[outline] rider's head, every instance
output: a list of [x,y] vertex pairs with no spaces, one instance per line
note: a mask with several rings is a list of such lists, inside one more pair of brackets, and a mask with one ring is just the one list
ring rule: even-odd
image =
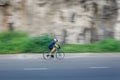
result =
[[56,42],[58,42],[58,40],[56,39],[53,40]]

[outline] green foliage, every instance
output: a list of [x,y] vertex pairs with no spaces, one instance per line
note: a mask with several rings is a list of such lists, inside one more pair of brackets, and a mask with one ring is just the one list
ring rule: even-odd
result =
[[24,42],[27,40],[27,33],[23,32],[18,32],[14,31],[10,32],[12,31],[8,32],[1,32],[0,35],[0,52],[1,54],[8,53],[16,53],[23,52],[21,50],[23,47]]
[[28,37],[27,33],[23,32],[1,32],[0,35],[0,54],[11,53],[21,53],[32,52],[36,53],[34,52],[42,52],[46,50],[47,50],[47,46],[50,41],[52,38],[50,35],[46,34],[42,35],[43,36],[32,37]]
[[44,35],[30,38],[28,42],[25,43],[24,50],[22,51],[29,52],[35,52],[33,53],[38,52],[43,52],[48,49],[47,47],[49,43],[52,39],[53,38],[49,36],[51,35],[46,34]]
[[[45,51],[49,49],[47,47],[49,43],[53,38],[48,34],[46,34],[34,37],[29,37],[27,33],[25,32],[13,31],[11,32],[1,32],[0,35],[0,54],[16,53],[29,53],[27,52],[36,53],[43,53],[41,52]],[[72,53],[87,52],[120,52],[120,42],[119,40],[111,39],[104,39],[102,40],[92,44],[63,44],[62,47],[63,51],[67,53]]]
[[73,53],[86,52],[97,52],[98,51],[95,46],[94,44],[65,44],[63,47],[63,51],[67,52],[68,53]]
[[69,52],[73,53],[86,52],[120,52],[120,41],[119,40],[111,39],[104,39],[102,40],[92,44],[66,44],[63,46],[63,50],[66,52],[71,53]]
[[103,39],[103,40],[96,43],[98,48],[99,48],[104,52],[110,52],[108,51],[115,52],[120,51],[120,41],[119,40],[111,39]]
[[7,42],[11,40],[17,39],[25,37],[27,37],[27,33],[23,32],[11,31],[7,31],[9,32],[1,32],[0,35],[0,41],[3,42]]

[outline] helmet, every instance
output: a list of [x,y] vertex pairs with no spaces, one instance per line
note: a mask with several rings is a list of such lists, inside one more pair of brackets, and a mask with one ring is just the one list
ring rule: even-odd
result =
[[56,39],[53,40],[56,42],[58,42],[58,40]]

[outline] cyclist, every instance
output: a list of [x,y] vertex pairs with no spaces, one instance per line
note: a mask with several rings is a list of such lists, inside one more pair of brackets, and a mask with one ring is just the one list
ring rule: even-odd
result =
[[54,55],[53,54],[56,49],[56,48],[60,48],[61,47],[57,44],[58,40],[57,39],[53,39],[48,46],[48,47],[50,50],[50,55],[47,55],[47,57],[50,56],[53,58],[54,58]]

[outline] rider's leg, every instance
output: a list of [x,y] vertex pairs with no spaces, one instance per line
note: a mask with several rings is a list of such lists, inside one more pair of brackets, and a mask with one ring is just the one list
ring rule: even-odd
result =
[[54,57],[54,55],[53,54],[56,49],[57,48],[52,48],[54,49],[51,49],[50,53],[51,57],[55,58]]
[[52,53],[52,49],[54,48],[49,48],[50,52],[47,56],[48,57],[49,55],[50,57]]
[[52,48],[50,52],[51,56],[52,55],[56,48]]

